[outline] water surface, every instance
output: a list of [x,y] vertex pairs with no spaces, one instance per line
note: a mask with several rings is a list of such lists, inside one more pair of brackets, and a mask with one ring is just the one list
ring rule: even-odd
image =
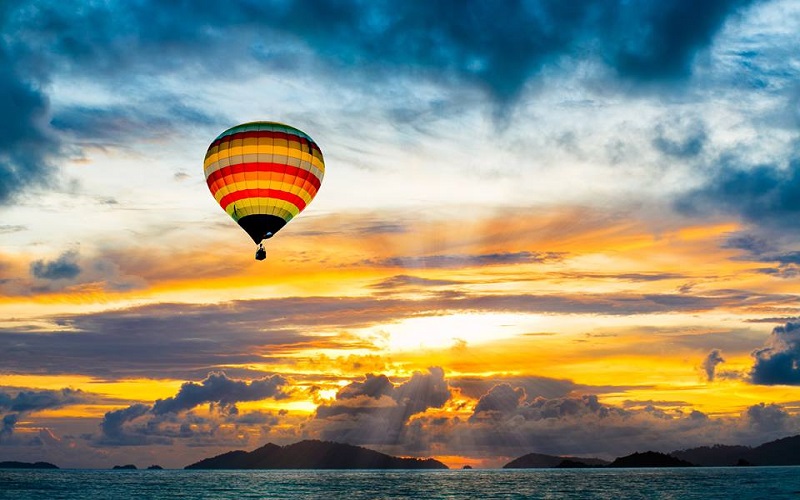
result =
[[424,470],[360,470],[318,471],[296,470],[223,471],[204,470],[0,470],[0,500],[56,499],[73,500],[96,499],[297,499],[344,498],[349,500],[370,499],[538,499],[561,498],[617,499],[621,498],[662,499],[702,499],[800,498],[800,467],[731,467],[724,468],[604,469]]

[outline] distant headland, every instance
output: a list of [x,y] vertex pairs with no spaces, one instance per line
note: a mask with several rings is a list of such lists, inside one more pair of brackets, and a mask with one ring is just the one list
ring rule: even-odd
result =
[[187,469],[448,469],[446,465],[434,459],[400,458],[388,455],[369,449],[346,444],[313,440],[307,440],[283,447],[270,443],[250,452],[238,450],[202,460],[184,468]]
[[37,462],[33,463],[14,461],[2,461],[0,464],[0,469],[58,469],[59,467],[51,463],[45,462]]
[[800,435],[780,439],[754,447],[721,445],[707,446],[675,451],[667,454],[652,451],[640,452],[617,458],[610,463],[598,458],[586,458],[566,456],[556,456],[532,453],[515,459],[503,466],[503,468],[568,468],[591,467],[677,467],[700,466],[740,466],[755,465],[766,466],[789,465],[800,465]]

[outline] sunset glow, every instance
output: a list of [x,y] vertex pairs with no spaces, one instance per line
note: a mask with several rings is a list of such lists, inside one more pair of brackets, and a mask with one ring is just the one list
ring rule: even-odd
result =
[[[400,456],[434,457],[453,467],[497,467],[526,452],[612,456],[647,449],[666,451],[718,443],[751,445],[800,432],[800,134],[800,62],[796,50],[800,13],[797,2],[774,0],[697,7],[695,33],[681,35],[666,19],[685,7],[580,7],[572,18],[548,2],[514,3],[507,29],[481,23],[480,45],[460,29],[490,14],[476,1],[445,20],[423,2],[344,4],[328,10],[330,31],[292,17],[304,2],[263,2],[272,8],[219,3],[200,14],[182,4],[89,2],[76,11],[57,2],[22,2],[1,7],[0,90],[14,98],[0,101],[8,125],[0,149],[0,460],[49,460],[66,467],[100,467],[123,460],[177,467],[226,451],[315,439],[345,442]],[[311,136],[325,155],[323,182],[294,181],[308,207],[266,242],[267,261],[255,262],[253,242],[218,204],[205,182],[204,155],[215,136],[236,125],[257,119],[291,124]],[[223,170],[220,153],[210,153],[206,164]],[[515,23],[525,23],[519,39],[507,36]],[[550,37],[544,18],[565,35]],[[322,160],[304,153],[317,173]],[[213,186],[220,201],[230,186]],[[597,24],[613,17],[614,31]]]

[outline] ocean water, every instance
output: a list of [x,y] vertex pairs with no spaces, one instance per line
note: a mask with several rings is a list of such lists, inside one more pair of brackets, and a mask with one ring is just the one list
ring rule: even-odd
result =
[[343,499],[547,499],[551,498],[610,499],[630,498],[653,499],[761,499],[800,498],[800,467],[744,467],[738,468],[598,469],[455,470],[393,471],[380,470],[348,471],[337,470],[317,471],[285,470],[281,471],[89,470],[0,470],[0,499],[66,499],[71,500],[100,499]]

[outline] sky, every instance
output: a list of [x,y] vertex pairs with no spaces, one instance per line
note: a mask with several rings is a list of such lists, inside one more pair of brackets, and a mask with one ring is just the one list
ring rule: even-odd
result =
[[[193,1],[0,1],[0,444],[0,460],[48,461],[63,467],[107,467],[128,463],[180,467],[226,451],[315,439],[351,443],[395,455],[437,458],[450,466],[497,467],[527,452],[610,458],[648,449],[665,452],[716,443],[754,445],[800,432],[800,3],[791,0],[731,1],[604,0],[600,2],[520,1]],[[236,124],[259,120],[285,122],[312,136],[325,155],[325,181],[311,205],[267,243],[268,260],[256,262],[252,240],[217,206],[204,181],[203,158],[214,137]]]

